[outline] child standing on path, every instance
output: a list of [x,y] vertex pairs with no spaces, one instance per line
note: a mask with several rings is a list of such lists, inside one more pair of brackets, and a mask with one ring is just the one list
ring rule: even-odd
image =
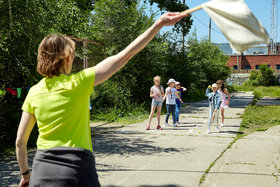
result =
[[166,84],[170,85],[166,88],[166,92],[163,98],[163,102],[166,98],[166,107],[167,111],[165,123],[165,126],[168,126],[168,120],[171,113],[172,115],[173,123],[173,127],[177,127],[175,119],[175,112],[176,100],[176,96],[180,101],[182,104],[183,102],[179,96],[176,89],[174,88],[176,81],[173,79],[169,79],[168,83]]
[[[176,104],[175,115],[176,123],[179,124],[180,124],[179,122],[179,118],[181,106],[182,103],[181,102],[178,97],[177,99],[176,97]],[[176,82],[175,85],[175,87],[180,98],[181,100],[182,98],[182,93],[186,91],[187,89],[183,87],[182,88],[180,82]]]
[[[221,108],[220,106],[221,114],[221,125],[223,128],[224,124],[224,114],[225,108],[229,108],[230,98],[230,94],[225,86],[224,82],[222,80],[218,80],[217,82],[218,86],[218,93],[220,94],[221,102]],[[227,100],[226,98],[226,94],[228,98]]]
[[160,84],[160,79],[162,79],[158,76],[155,76],[153,80],[155,85],[150,89],[150,97],[152,98],[152,102],[151,111],[149,118],[148,125],[146,128],[146,130],[149,130],[150,128],[151,121],[153,117],[156,107],[157,109],[157,116],[158,122],[157,129],[162,130],[161,126],[160,125],[160,116],[162,105],[163,100],[162,97],[164,94],[164,89]]
[[220,96],[218,92],[217,93],[218,87],[218,86],[216,83],[212,84],[212,87],[213,92],[211,93],[209,93],[209,90],[211,87],[210,85],[206,90],[206,96],[208,97],[209,105],[209,116],[208,125],[207,134],[211,133],[210,132],[210,126],[213,121],[214,123],[214,118],[215,114],[217,114],[216,119],[217,122],[216,127],[217,132],[220,132],[220,129],[218,127],[218,111],[221,104]]

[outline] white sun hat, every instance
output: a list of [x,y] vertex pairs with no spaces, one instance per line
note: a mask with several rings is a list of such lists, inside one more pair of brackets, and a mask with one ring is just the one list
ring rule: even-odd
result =
[[169,78],[167,85],[169,85],[171,83],[176,83],[176,82],[172,77],[170,80]]

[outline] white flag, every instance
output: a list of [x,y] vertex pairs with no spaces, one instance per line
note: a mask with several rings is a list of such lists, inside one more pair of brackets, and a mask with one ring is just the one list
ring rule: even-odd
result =
[[213,20],[218,27],[229,41],[231,45],[236,51],[241,52],[249,48],[254,45],[261,44],[269,44],[269,37],[267,32],[265,29],[256,18],[252,13],[243,0],[212,0],[203,4],[202,3],[202,7]]

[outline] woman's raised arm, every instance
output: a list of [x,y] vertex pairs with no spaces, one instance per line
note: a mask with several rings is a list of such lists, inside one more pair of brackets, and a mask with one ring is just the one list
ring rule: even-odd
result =
[[151,26],[151,27],[138,37],[123,50],[119,53],[116,55],[107,58],[95,66],[95,81],[94,85],[97,85],[103,82],[109,78],[124,66],[130,59],[144,48],[153,38],[163,26],[173,25],[187,15],[182,15],[179,13],[167,13],[163,15]]

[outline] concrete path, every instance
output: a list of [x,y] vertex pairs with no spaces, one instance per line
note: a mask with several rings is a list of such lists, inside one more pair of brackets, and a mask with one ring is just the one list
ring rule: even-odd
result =
[[[180,120],[181,124],[177,128],[167,127],[162,130],[154,130],[156,126],[156,119],[153,119],[152,130],[146,131],[147,120],[141,123],[131,125],[106,133],[101,134],[96,136],[93,141],[99,178],[102,186],[165,186],[198,186],[201,177],[209,166],[232,141],[238,132],[241,120],[239,115],[243,113],[246,106],[251,102],[253,97],[251,93],[235,93],[231,101],[231,108],[226,111],[226,117],[225,126],[220,133],[215,132],[215,126],[211,128],[212,133],[208,135],[206,133],[207,125],[208,107],[207,100],[195,103],[188,107],[183,108]],[[161,123],[164,123],[164,116],[162,116]]]
[[[130,125],[124,127],[120,124],[92,124],[93,133],[99,133],[93,137],[93,144],[99,178],[102,186],[137,186],[141,187],[152,186],[168,186],[172,187],[199,186],[199,181],[205,171],[209,166],[233,140],[238,132],[241,121],[240,116],[244,111],[246,107],[253,99],[252,93],[235,93],[231,100],[231,108],[226,110],[226,114],[225,127],[222,127],[220,133],[215,132],[215,126],[211,127],[211,134],[206,134],[208,111],[208,105],[206,100],[195,103],[183,108],[180,118],[181,123],[178,128],[169,127],[165,127],[164,130],[155,130],[156,124],[156,118],[153,119],[152,130],[146,131],[147,120],[141,123]],[[261,147],[265,145],[264,149],[268,154],[274,149],[274,153],[279,152],[278,144],[271,144],[270,149],[268,140],[275,140],[278,135],[270,135],[264,143],[253,142],[254,138],[249,136],[237,142],[236,146],[244,146],[241,148],[242,154],[237,154],[229,161],[222,162],[223,157],[217,161],[221,163],[221,167],[217,163],[218,172],[227,166],[235,168],[242,166],[250,167],[258,165],[257,161],[241,160],[244,156],[248,155],[246,149],[257,156],[261,153],[263,153]],[[9,159],[0,161],[0,186],[16,186],[19,181],[19,174],[17,164],[14,157]],[[274,168],[274,175],[272,176],[272,172],[255,171],[256,176],[245,170],[242,176],[246,177],[246,172],[251,178],[272,177],[269,179],[275,181],[278,176],[278,157],[274,156],[268,167]],[[214,175],[216,164],[206,177],[204,186],[239,186],[224,183],[220,184],[216,183],[218,178]],[[30,152],[29,159],[31,165],[32,159],[34,152]],[[163,125],[165,116],[161,116],[161,122]],[[219,181],[222,181],[222,175],[219,175]],[[227,172],[223,177],[230,176]],[[234,172],[231,176],[238,177]],[[267,162],[269,162],[270,157],[267,157]],[[258,145],[256,151],[254,145]],[[234,160],[234,158],[240,158],[240,160]],[[238,164],[240,162],[249,164]],[[236,173],[241,172],[234,169]],[[169,121],[171,125],[171,117]]]
[[280,98],[274,97],[262,97],[264,98],[260,98],[257,102],[256,105],[261,106],[267,106],[280,105]]
[[264,132],[256,132],[249,135],[241,139],[234,143],[232,148],[226,151],[222,157],[215,164],[207,175],[205,183],[201,186],[222,187],[236,187],[234,186],[243,187],[280,187],[280,126],[276,126],[271,128]]

